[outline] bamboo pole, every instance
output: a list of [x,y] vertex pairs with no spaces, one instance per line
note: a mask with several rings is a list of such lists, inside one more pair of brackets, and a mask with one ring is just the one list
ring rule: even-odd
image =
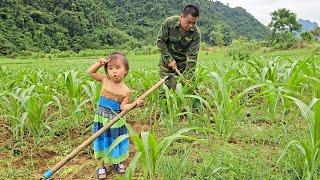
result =
[[176,66],[173,68],[178,75],[183,78],[185,77],[181,74],[181,73],[177,68]]
[[103,133],[108,129],[123,116],[133,109],[136,105],[138,100],[140,99],[144,99],[146,97],[163,84],[168,77],[165,77],[162,79],[153,86],[143,94],[134,101],[128,109],[122,111],[115,117],[103,127],[98,131],[95,133],[85,141],[79,146],[75,149],[63,159],[55,165],[50,169],[46,171],[43,175],[43,178],[46,179],[50,178],[50,177],[64,165],[69,161],[75,157],[80,151],[86,147],[99,136]]
[[[176,66],[172,68],[174,69],[174,70],[178,75],[179,77],[184,79],[185,81],[186,79],[183,75],[178,69]],[[194,90],[192,91],[196,94],[199,94]],[[190,83],[185,83],[185,85],[188,85]]]

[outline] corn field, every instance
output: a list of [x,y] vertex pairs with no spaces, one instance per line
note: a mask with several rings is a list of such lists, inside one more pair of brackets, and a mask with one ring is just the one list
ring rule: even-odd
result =
[[[125,163],[128,167],[125,176],[112,175],[113,178],[124,179],[319,179],[320,153],[320,48],[267,53],[253,52],[249,59],[244,60],[230,59],[225,50],[200,53],[197,69],[191,83],[184,83],[180,78],[176,91],[162,86],[165,96],[160,98],[160,89],[148,96],[143,107],[132,111],[126,117],[131,143],[130,159]],[[64,157],[91,135],[91,126],[101,86],[86,75],[85,70],[99,58],[93,53],[92,57],[21,59],[0,59],[0,179],[38,179],[44,171]],[[159,80],[158,65],[159,55],[139,55],[128,52],[130,71],[125,81],[133,91],[133,100]],[[53,176],[62,179],[95,179],[96,162],[93,157],[92,149],[90,146]],[[124,138],[120,136],[114,145]]]

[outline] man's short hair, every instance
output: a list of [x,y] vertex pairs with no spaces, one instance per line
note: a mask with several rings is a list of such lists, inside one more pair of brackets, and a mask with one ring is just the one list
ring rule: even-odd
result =
[[183,8],[182,12],[183,16],[186,16],[190,14],[194,17],[199,17],[199,10],[197,6],[190,4],[188,5],[187,5]]

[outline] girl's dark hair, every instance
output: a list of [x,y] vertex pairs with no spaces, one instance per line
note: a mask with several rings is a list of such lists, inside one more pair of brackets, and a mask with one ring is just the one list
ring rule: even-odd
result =
[[184,17],[185,17],[190,14],[194,17],[199,17],[199,10],[197,6],[190,4],[188,5],[187,5],[183,8],[182,13]]
[[[112,60],[108,63],[111,63],[116,60],[119,59],[120,59],[125,67],[126,71],[129,72],[129,63],[127,59],[123,53],[119,52],[115,52],[111,53],[106,59],[108,60],[108,59]],[[105,64],[104,66],[106,74],[107,74],[107,65],[109,64]]]

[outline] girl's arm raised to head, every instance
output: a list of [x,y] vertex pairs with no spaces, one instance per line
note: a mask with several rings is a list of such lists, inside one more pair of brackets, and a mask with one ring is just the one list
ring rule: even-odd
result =
[[88,75],[92,77],[94,79],[100,82],[102,82],[105,77],[106,79],[106,76],[102,74],[98,73],[97,72],[99,68],[103,66],[109,62],[109,60],[106,60],[102,58],[97,62],[87,69],[87,71],[86,71]]

